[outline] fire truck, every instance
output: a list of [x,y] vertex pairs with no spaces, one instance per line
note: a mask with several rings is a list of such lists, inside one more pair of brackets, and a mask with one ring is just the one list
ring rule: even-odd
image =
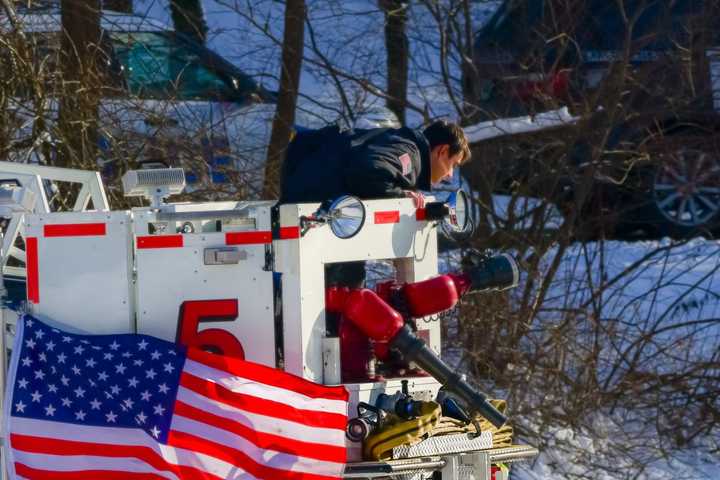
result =
[[[3,293],[25,290],[21,309],[63,330],[87,334],[140,333],[277,368],[323,385],[344,385],[349,394],[346,478],[370,478],[506,480],[508,470],[499,466],[536,456],[537,449],[522,445],[494,446],[492,432],[480,430],[437,436],[422,435],[406,445],[395,445],[376,460],[363,453],[364,440],[381,429],[389,414],[409,419],[422,414],[413,411],[425,401],[443,402],[443,413],[475,422],[479,415],[498,429],[508,421],[503,411],[441,359],[441,326],[436,315],[451,309],[467,292],[497,290],[514,286],[519,278],[516,262],[508,255],[477,255],[466,271],[438,275],[437,229],[468,230],[468,199],[460,192],[417,209],[411,199],[360,200],[349,195],[324,204],[284,204],[268,201],[233,201],[198,203],[169,203],[166,198],[185,189],[183,170],[169,168],[128,171],[122,180],[125,195],[147,198],[150,206],[111,211],[99,173],[6,162],[0,162],[0,215],[2,230]],[[370,288],[326,287],[324,266],[332,263],[387,260],[394,272]],[[59,188],[74,192],[72,211],[52,212],[48,195]],[[17,313],[3,307],[2,331],[12,333]],[[3,363],[7,358],[5,336],[0,336]]]

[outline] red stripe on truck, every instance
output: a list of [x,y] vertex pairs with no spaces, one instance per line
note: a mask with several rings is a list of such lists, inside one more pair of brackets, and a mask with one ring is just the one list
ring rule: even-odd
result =
[[270,231],[254,231],[252,232],[230,232],[226,233],[226,245],[263,244],[268,244],[272,242],[272,235]]
[[39,303],[39,283],[38,260],[38,239],[35,237],[27,237],[25,240],[26,257],[27,295],[27,300],[32,303],[37,304]]
[[106,223],[85,223],[83,224],[46,224],[43,228],[44,237],[62,237],[85,236],[102,236],[106,235]]
[[179,235],[168,235],[146,236],[141,236],[137,237],[137,248],[140,249],[173,248],[183,247],[184,243],[183,236],[178,234]]
[[381,211],[375,212],[374,217],[374,224],[381,224],[398,223],[400,218],[400,212],[396,210],[397,211]]

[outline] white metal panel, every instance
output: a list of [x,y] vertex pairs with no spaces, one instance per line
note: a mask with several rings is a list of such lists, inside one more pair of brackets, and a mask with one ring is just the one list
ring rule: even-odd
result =
[[[340,239],[334,236],[328,226],[315,227],[298,239],[279,240],[274,243],[275,261],[275,270],[282,273],[283,299],[283,325],[285,370],[317,382],[323,382],[323,338],[325,334],[325,297],[324,264],[338,262],[379,259],[403,259],[400,280],[415,281],[426,279],[437,274],[437,239],[436,230],[432,222],[417,221],[416,210],[411,199],[365,200],[366,220],[361,232],[349,239]],[[280,206],[280,226],[286,228],[299,225],[299,218],[313,213],[317,210],[317,203]],[[438,322],[420,325],[430,330],[430,345],[438,354],[440,350],[440,327]]]
[[[111,212],[55,213],[39,215],[25,215],[26,244],[36,238],[37,246],[35,253],[28,249],[28,256],[36,257],[37,271],[28,273],[28,289],[29,303],[33,312],[43,320],[72,332],[96,334],[129,333],[134,331],[134,315],[130,286],[132,270],[132,262],[130,246],[130,212]],[[33,282],[37,282],[36,299],[32,298]],[[28,257],[29,264],[34,260]]]
[[[137,315],[138,332],[173,341],[177,340],[180,306],[184,301],[238,299],[238,318],[231,321],[210,321],[200,323],[198,330],[217,329],[229,331],[240,341],[247,360],[275,367],[275,338],[273,300],[273,272],[264,270],[270,231],[270,206],[265,202],[249,208],[248,217],[255,220],[255,228],[245,227],[229,232],[210,232],[185,234],[151,235],[156,238],[181,238],[173,246],[158,248],[138,248],[142,239],[148,237],[148,223],[156,221],[157,212],[137,209],[134,213]],[[232,244],[242,255],[237,264],[205,265],[204,249],[228,246],[228,234],[250,234],[249,244]],[[226,210],[231,205],[200,205],[196,204],[174,207],[175,212]],[[267,241],[252,239],[259,234],[267,234]]]

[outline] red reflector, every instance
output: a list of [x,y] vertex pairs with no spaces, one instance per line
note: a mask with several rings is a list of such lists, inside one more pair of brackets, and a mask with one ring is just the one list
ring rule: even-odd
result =
[[32,303],[37,304],[39,303],[39,283],[38,260],[38,241],[36,237],[28,237],[25,239],[26,245],[26,265],[27,287],[27,300]]
[[256,232],[230,232],[226,233],[226,245],[260,244],[266,244],[271,243],[272,239],[271,231],[258,231]]
[[416,211],[416,221],[425,221],[426,219],[426,209],[424,208],[418,208]]
[[167,248],[172,248],[183,247],[184,243],[182,235],[160,235],[156,236],[145,236],[137,237],[137,248],[140,249]]
[[82,236],[102,236],[106,235],[106,223],[88,223],[86,224],[50,224],[44,225],[44,237],[59,237]]
[[379,212],[375,212],[374,221],[375,224],[379,224],[398,223],[400,218],[400,214],[399,211],[381,211]]
[[300,228],[296,226],[292,227],[281,227],[279,234],[279,239],[285,240],[286,239],[296,239],[300,238]]

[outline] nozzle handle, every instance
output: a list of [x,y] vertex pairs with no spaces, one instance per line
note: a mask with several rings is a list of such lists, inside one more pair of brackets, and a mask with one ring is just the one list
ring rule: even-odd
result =
[[407,359],[414,362],[426,371],[467,404],[470,409],[479,413],[499,429],[507,422],[508,418],[491,404],[484,393],[472,386],[437,356],[424,342],[413,333],[409,326],[405,324],[391,340],[391,345]]

